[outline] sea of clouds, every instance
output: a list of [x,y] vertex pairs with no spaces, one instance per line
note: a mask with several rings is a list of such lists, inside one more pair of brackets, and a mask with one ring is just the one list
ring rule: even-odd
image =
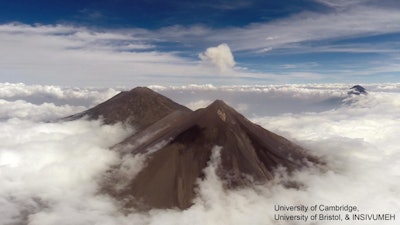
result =
[[[327,163],[323,166],[302,170],[288,176],[282,168],[277,170],[276,179],[264,185],[229,191],[223,189],[221,182],[214,173],[220,160],[216,150],[205,172],[207,178],[199,183],[198,197],[192,207],[184,211],[174,210],[152,210],[148,212],[123,212],[112,198],[99,192],[99,181],[109,167],[120,162],[118,155],[109,148],[134,132],[132,128],[127,127],[122,124],[104,125],[99,121],[61,121],[57,119],[82,111],[111,97],[125,88],[96,89],[2,83],[0,89],[0,225],[31,225],[142,224],[222,224],[397,224],[400,217],[400,84],[374,84],[364,85],[369,95],[351,96],[346,93],[352,85],[344,84],[319,84],[252,86],[230,86],[194,85],[170,87],[152,86],[153,89],[192,109],[206,106],[215,99],[221,99],[263,127],[284,136],[306,148]],[[276,221],[274,208],[276,204],[283,205],[356,205],[361,213],[385,213],[396,214],[396,221],[340,221]],[[284,187],[289,181],[300,185],[297,189]],[[309,216],[314,213],[305,213]]]

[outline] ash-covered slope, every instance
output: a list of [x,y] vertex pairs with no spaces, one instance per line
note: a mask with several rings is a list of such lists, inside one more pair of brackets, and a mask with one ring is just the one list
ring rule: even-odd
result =
[[69,120],[79,119],[86,116],[90,119],[97,119],[102,118],[106,124],[113,124],[119,122],[125,122],[133,126],[138,129],[141,129],[161,119],[174,111],[183,111],[190,112],[191,110],[175,102],[164,96],[159,94],[148,88],[144,87],[137,87],[129,91],[123,91],[110,99],[84,112],[65,118]]
[[[280,136],[266,130],[248,120],[222,101],[217,100],[206,108],[187,113],[176,111],[128,138],[114,148],[124,154],[143,154],[147,155],[146,165],[132,180],[120,182],[115,180],[105,188],[109,194],[123,201],[126,207],[151,208],[171,208],[176,207],[183,209],[190,207],[195,196],[196,181],[204,176],[203,172],[207,165],[214,147],[219,146],[221,150],[221,164],[218,170],[219,177],[224,180],[227,188],[233,188],[254,183],[261,183],[273,178],[273,170],[280,165],[285,167],[290,171],[305,165],[305,161],[317,162],[314,158],[309,155],[300,147]],[[122,187],[118,183],[126,184]],[[119,188],[112,188],[113,184]]]

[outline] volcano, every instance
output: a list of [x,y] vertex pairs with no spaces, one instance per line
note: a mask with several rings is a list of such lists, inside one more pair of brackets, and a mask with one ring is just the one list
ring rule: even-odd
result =
[[349,91],[348,90],[348,95],[367,95],[368,93],[365,88],[360,85],[356,85],[352,87],[351,87]]
[[[185,209],[191,206],[196,195],[196,189],[199,181],[205,178],[204,171],[214,150],[219,148],[221,160],[216,173],[223,182],[226,189],[232,189],[266,182],[274,178],[274,170],[278,167],[285,167],[289,172],[307,165],[311,162],[317,163],[317,159],[307,153],[304,149],[288,140],[253,123],[221,100],[217,100],[205,108],[192,111],[146,88],[139,88],[117,96],[83,113],[78,116],[88,115],[92,118],[103,118],[107,122],[127,121],[141,128],[137,132],[120,143],[116,144],[112,149],[120,153],[121,157],[142,155],[146,158],[144,166],[134,177],[115,176],[103,182],[103,191],[121,201],[126,208],[150,209],[155,208],[174,208]],[[120,166],[116,166],[110,169],[108,175],[118,174]]]
[[137,87],[129,91],[123,91],[110,99],[86,111],[70,116],[64,119],[71,120],[79,119],[85,117],[91,119],[102,119],[105,124],[113,124],[118,122],[122,122],[132,126],[139,130],[163,118],[174,111],[179,111],[190,112],[191,110],[148,88],[144,87]]

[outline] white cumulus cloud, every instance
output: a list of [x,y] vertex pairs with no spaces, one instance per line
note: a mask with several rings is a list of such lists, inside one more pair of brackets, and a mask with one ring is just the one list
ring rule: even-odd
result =
[[223,43],[215,47],[211,47],[209,48],[204,52],[199,54],[199,58],[203,61],[202,62],[208,63],[216,67],[222,72],[226,72],[231,69],[235,66],[235,62],[234,57],[228,45]]

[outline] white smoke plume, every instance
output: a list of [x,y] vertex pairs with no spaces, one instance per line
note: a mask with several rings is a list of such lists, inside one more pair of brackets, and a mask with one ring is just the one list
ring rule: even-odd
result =
[[205,63],[210,64],[216,67],[222,72],[227,72],[232,69],[235,65],[235,62],[234,57],[228,45],[226,44],[221,44],[215,47],[211,47],[207,48],[205,52],[199,54],[199,58]]
[[[311,153],[321,157],[326,163],[322,170],[316,168],[299,171],[289,176],[282,168],[278,169],[276,179],[264,185],[234,190],[223,190],[221,181],[215,176],[215,169],[219,164],[217,150],[205,171],[206,179],[199,182],[198,197],[192,207],[186,210],[152,210],[148,212],[122,212],[114,199],[99,192],[99,179],[108,168],[122,160],[109,148],[133,132],[120,124],[104,125],[99,121],[80,121],[48,123],[50,119],[87,108],[86,102],[78,99],[88,99],[88,89],[80,89],[81,97],[70,99],[63,104],[55,104],[50,97],[47,102],[29,102],[29,96],[38,95],[38,91],[33,91],[20,100],[2,97],[1,102],[6,103],[0,111],[0,225],[77,225],[92,224],[109,225],[148,224],[173,225],[202,224],[240,225],[245,224],[270,225],[306,224],[310,225],[345,224],[396,225],[400,216],[400,141],[398,137],[400,130],[400,84],[379,84],[363,85],[370,94],[363,96],[347,96],[346,90],[352,85],[335,84],[311,85],[213,87],[209,86],[173,87],[164,87],[162,93],[167,94],[179,102],[193,103],[192,107],[202,105],[200,100],[208,100],[217,96],[235,106],[244,104],[248,115],[253,121],[272,131],[284,136],[309,149]],[[274,205],[356,205],[361,213],[388,213],[397,215],[395,221],[289,221],[276,221]],[[259,112],[253,114],[254,110],[272,107],[286,107],[283,113],[268,111],[260,116]],[[135,165],[140,167],[142,163],[129,159],[129,171],[135,171]],[[26,85],[28,90],[44,90],[46,86],[41,87]],[[287,188],[286,183],[298,183],[300,188]],[[291,106],[284,104],[274,104],[285,101],[300,102]],[[313,103],[330,105],[323,109],[317,107]],[[93,90],[106,95],[108,90]],[[256,102],[248,101],[252,95]],[[266,106],[257,108],[257,103]],[[85,104],[76,105],[77,101]]]

